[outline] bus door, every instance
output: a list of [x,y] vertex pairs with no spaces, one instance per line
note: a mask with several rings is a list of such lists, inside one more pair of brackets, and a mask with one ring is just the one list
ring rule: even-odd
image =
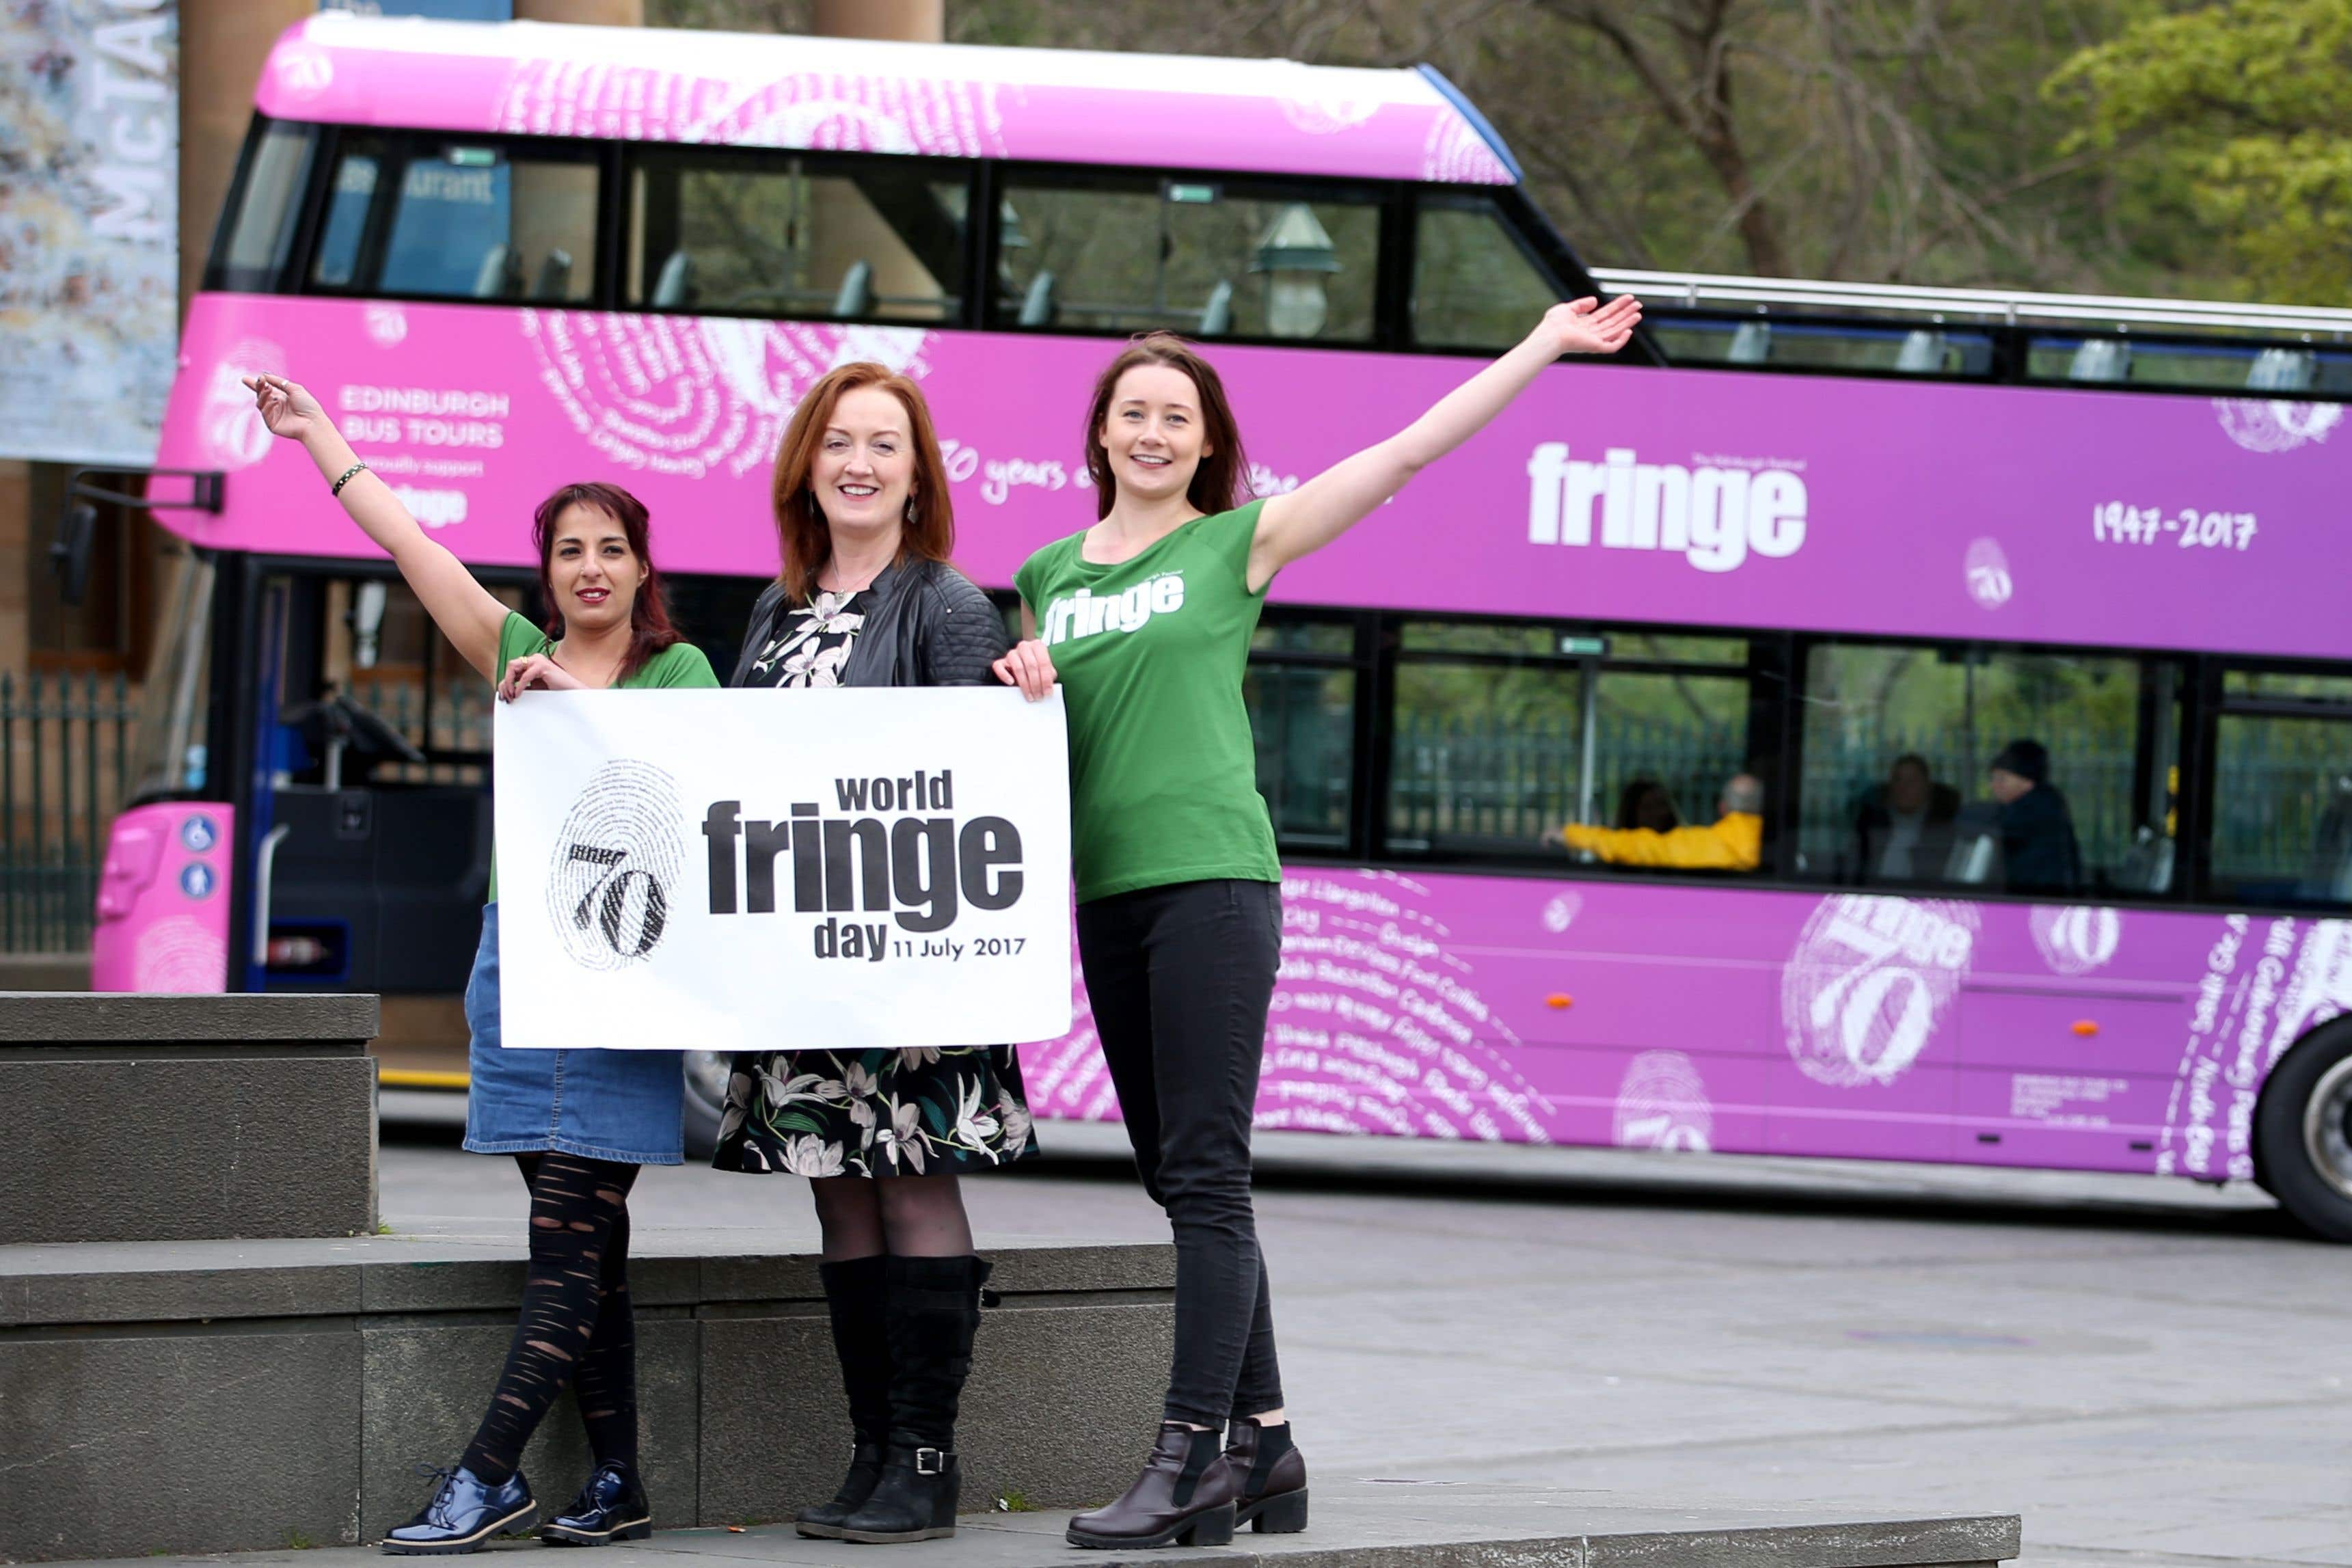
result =
[[[491,864],[488,687],[436,631],[404,583],[373,563],[335,563],[268,569],[258,576],[252,619],[255,719],[243,810],[250,886],[242,963],[244,989],[460,996],[478,942]],[[462,1024],[447,1026],[462,1047]]]

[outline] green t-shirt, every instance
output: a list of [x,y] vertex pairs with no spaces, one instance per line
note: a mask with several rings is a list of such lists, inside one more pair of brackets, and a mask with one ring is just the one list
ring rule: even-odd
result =
[[[618,684],[619,689],[684,688],[716,688],[719,683],[701,649],[683,641],[659,652]],[[543,632],[520,615],[509,612],[502,624],[495,668],[501,676],[511,660],[531,654],[550,652],[552,644]],[[499,896],[494,852],[488,902],[496,903]]]
[[1248,653],[1264,599],[1246,586],[1247,565],[1261,501],[1194,519],[1125,563],[1103,566],[1082,559],[1083,533],[1059,541],[1033,554],[1014,579],[1055,660],[1067,710],[1076,898],[1083,902],[1143,888],[1210,879],[1279,881],[1280,872],[1268,811],[1255,786],[1255,746],[1243,689]]

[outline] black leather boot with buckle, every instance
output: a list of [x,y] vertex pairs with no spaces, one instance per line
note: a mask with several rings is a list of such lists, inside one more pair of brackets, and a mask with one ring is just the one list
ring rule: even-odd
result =
[[1089,1548],[1156,1548],[1175,1545],[1208,1546],[1230,1543],[1234,1538],[1236,1492],[1241,1472],[1223,1459],[1219,1434],[1171,1422],[1161,1426],[1157,1443],[1139,1477],[1120,1499],[1106,1507],[1075,1516],[1065,1535],[1072,1545]]
[[951,1258],[889,1257],[884,1322],[890,1355],[888,1438],[879,1479],[868,1499],[844,1521],[841,1539],[855,1542],[890,1543],[953,1536],[961,1477],[953,1445],[954,1426],[981,1315],[982,1289],[992,1267],[975,1256]]
[[851,1515],[866,1503],[880,1479],[890,1424],[889,1385],[890,1362],[885,1322],[887,1256],[877,1256],[820,1265],[819,1272],[826,1294],[832,1333],[851,1416],[853,1441],[850,1467],[839,1489],[829,1501],[801,1510],[794,1517],[795,1531],[804,1538],[840,1539]]
[[1235,1529],[1250,1525],[1261,1533],[1294,1533],[1306,1530],[1308,1517],[1307,1476],[1303,1457],[1291,1440],[1291,1428],[1286,1422],[1265,1427],[1253,1418],[1234,1421],[1230,1427],[1224,1462],[1235,1472],[1236,1500]]

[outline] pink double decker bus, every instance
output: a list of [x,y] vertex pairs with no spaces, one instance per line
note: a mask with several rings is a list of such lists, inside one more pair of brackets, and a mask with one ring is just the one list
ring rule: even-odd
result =
[[[765,476],[795,398],[833,363],[878,358],[922,380],[947,441],[966,570],[1000,592],[1030,550],[1093,520],[1076,423],[1109,338],[1166,326],[1207,342],[1250,434],[1257,489],[1276,491],[1399,426],[1565,295],[1632,285],[1652,323],[1622,363],[1568,363],[1365,526],[1276,582],[1248,678],[1264,789],[1286,859],[1286,961],[1268,1038],[1261,1125],[1341,1132],[2061,1167],[2260,1182],[2314,1229],[2352,1237],[2352,665],[2341,584],[2352,313],[1590,272],[1526,197],[1508,150],[1435,72],[329,16],[281,39],[184,343],[158,468],[198,476],[173,627],[149,689],[147,794],[119,822],[100,894],[100,983],[115,988],[375,989],[390,995],[387,1083],[462,1083],[454,1015],[489,864],[485,696],[293,452],[272,447],[236,378],[263,370],[302,378],[438,536],[528,608],[530,507],[559,480],[610,476],[646,499],[682,624],[723,659],[776,560]],[[1041,1115],[1117,1114],[1084,1015],[1071,1037],[1024,1047]],[[1556,837],[1571,821],[1624,830],[1573,856]]]

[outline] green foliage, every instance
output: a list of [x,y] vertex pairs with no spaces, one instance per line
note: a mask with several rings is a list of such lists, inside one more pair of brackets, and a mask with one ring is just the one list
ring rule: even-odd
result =
[[2069,145],[2114,153],[2144,181],[2173,183],[2188,193],[2199,224],[2231,245],[2254,292],[2314,303],[2339,303],[2352,286],[2352,0],[2231,0],[2184,13],[2142,16],[2112,39],[2076,53],[2048,82],[2047,97],[2076,107],[2082,121]]

